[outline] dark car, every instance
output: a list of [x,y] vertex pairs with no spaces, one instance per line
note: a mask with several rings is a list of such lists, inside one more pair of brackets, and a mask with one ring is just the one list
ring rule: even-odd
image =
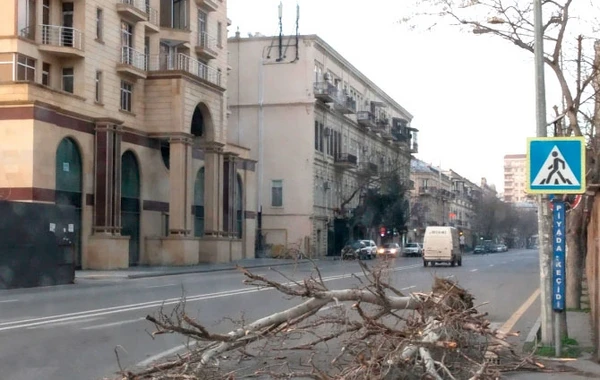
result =
[[485,246],[481,245],[477,245],[474,249],[474,254],[482,254],[487,253],[487,250]]

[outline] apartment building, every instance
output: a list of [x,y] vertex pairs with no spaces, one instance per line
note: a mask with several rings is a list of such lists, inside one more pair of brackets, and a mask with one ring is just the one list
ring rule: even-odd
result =
[[526,192],[526,154],[510,154],[504,156],[504,196],[503,198],[505,202],[516,203],[532,201],[532,198]]
[[305,35],[277,37],[253,36],[243,38],[238,34],[229,40],[232,70],[229,91],[231,111],[229,134],[230,141],[248,144],[253,159],[258,160],[258,207],[262,234],[268,247],[294,246],[314,256],[339,254],[343,245],[351,235],[356,238],[374,238],[378,233],[356,226],[350,227],[348,221],[361,199],[361,179],[379,177],[383,174],[395,170],[408,185],[411,154],[417,152],[417,130],[409,126],[413,116],[317,35]]
[[452,170],[445,171],[419,160],[412,160],[411,165],[411,179],[415,184],[411,196],[411,216],[409,236],[412,240],[422,241],[426,226],[454,226],[464,233],[468,246],[472,242],[472,230],[475,216],[473,203],[482,193],[481,188],[456,172]]
[[227,142],[227,5],[225,0],[17,0],[3,2],[0,29],[0,191],[8,201],[60,204],[76,208],[78,217],[69,226],[76,249],[77,264],[83,268],[100,269],[124,268],[133,265],[187,265],[202,262],[227,261],[254,256],[255,222],[255,164],[247,147]]

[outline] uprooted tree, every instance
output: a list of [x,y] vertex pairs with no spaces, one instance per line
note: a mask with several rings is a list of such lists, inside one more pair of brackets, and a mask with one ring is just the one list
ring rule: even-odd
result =
[[351,289],[333,290],[328,288],[318,269],[309,277],[302,281],[279,282],[241,268],[248,285],[269,288],[298,301],[294,306],[249,322],[241,322],[228,333],[212,332],[187,312],[184,301],[169,312],[162,310],[156,315],[146,317],[157,328],[153,334],[180,334],[191,341],[188,351],[172,359],[143,368],[121,370],[119,379],[135,380],[152,379],[204,379],[256,377],[263,378],[369,379],[496,379],[502,371],[523,370],[543,370],[544,366],[529,356],[523,357],[514,352],[507,338],[518,334],[495,329],[474,304],[474,297],[454,281],[435,277],[432,292],[405,294],[391,285],[387,278],[391,272],[384,264],[372,270],[362,263],[363,276],[355,276],[361,285]]
[[[561,90],[562,98],[556,101],[553,115],[549,115],[549,135],[562,136],[588,136],[588,168],[587,183],[597,183],[600,179],[600,147],[595,134],[600,121],[600,108],[597,93],[600,58],[597,48],[599,10],[595,3],[569,0],[542,0],[544,21],[543,26],[545,54],[544,63],[551,71]],[[446,20],[450,24],[478,35],[489,35],[503,39],[528,52],[534,53],[533,7],[531,0],[413,0],[418,11],[402,18],[400,22],[414,29],[426,19],[430,19],[429,28],[442,26]],[[585,249],[583,237],[587,226],[582,206],[568,212],[567,217],[568,228],[567,233],[567,307],[579,308]]]

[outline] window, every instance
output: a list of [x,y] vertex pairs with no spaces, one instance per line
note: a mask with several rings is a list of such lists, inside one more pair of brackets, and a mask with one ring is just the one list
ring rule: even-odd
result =
[[315,76],[314,82],[321,82],[322,80],[322,68],[320,64],[316,63],[315,64],[314,72]]
[[318,150],[322,153],[324,152],[324,127],[323,123],[319,123],[319,146]]
[[315,150],[319,150],[319,122],[317,121],[315,121],[314,126],[315,146]]
[[96,13],[96,40],[101,41],[102,41],[103,35],[103,11],[101,8],[97,8]]
[[282,207],[283,205],[283,180],[272,180],[271,193],[271,203],[272,207]]
[[17,57],[17,62],[16,81],[35,81],[35,67],[36,63],[34,59],[20,54]]
[[327,128],[328,132],[327,133],[327,155],[333,155],[334,139],[333,135],[333,131],[331,128]]
[[98,103],[102,103],[102,72],[100,71],[96,71],[95,80],[95,101]]
[[35,0],[18,0],[18,13],[17,18],[19,35],[26,38],[31,39],[35,39],[36,12],[36,4]]
[[62,90],[66,92],[73,93],[74,93],[74,69],[72,68],[63,68],[62,71]]
[[188,8],[187,4],[188,0],[160,0],[160,26],[169,28],[178,29],[187,29],[188,25],[187,20],[188,20],[187,9]]
[[132,84],[125,81],[121,81],[121,110],[131,112],[132,108],[132,95],[133,86]]
[[222,47],[222,23],[220,22],[218,22],[217,27],[217,41],[218,47]]
[[50,86],[50,72],[51,68],[50,64],[49,64],[45,62],[43,63],[42,72],[42,84],[46,86]]

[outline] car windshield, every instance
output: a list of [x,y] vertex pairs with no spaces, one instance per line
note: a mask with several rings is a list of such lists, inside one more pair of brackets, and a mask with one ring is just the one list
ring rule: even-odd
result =
[[407,243],[405,246],[405,247],[410,248],[414,248],[418,247],[417,243]]
[[383,248],[396,248],[398,247],[396,243],[387,243],[383,245]]
[[356,241],[352,243],[351,242],[351,247],[355,249],[362,248],[360,247],[365,246],[363,245],[365,244],[360,241]]

